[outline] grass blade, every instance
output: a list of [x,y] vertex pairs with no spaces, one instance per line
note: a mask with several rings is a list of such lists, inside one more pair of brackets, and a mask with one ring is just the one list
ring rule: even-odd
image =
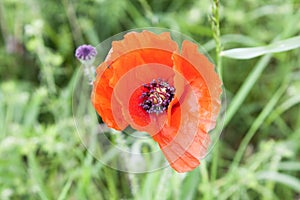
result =
[[278,41],[266,46],[257,47],[249,48],[239,48],[222,51],[221,54],[222,56],[237,59],[249,59],[266,54],[282,52],[287,51],[298,48],[300,47],[300,36],[296,36],[285,40]]
[[67,196],[68,192],[70,189],[72,185],[72,181],[74,180],[70,179],[68,181],[63,188],[61,193],[58,198],[58,200],[62,200],[67,199]]
[[289,175],[276,172],[266,171],[262,171],[264,172],[259,172],[257,175],[257,179],[260,180],[269,180],[284,184],[285,185],[289,187],[298,192],[300,192],[300,180],[296,178]]
[[282,95],[285,91],[287,86],[284,81],[282,85],[272,97],[256,119],[253,123],[249,130],[246,134],[240,145],[238,150],[235,156],[231,166],[233,170],[237,167],[242,158],[243,155],[250,141],[253,137],[256,132],[274,108],[276,104]]

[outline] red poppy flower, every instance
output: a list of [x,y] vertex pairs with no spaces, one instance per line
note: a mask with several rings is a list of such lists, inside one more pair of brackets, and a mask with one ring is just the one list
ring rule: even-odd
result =
[[147,31],[139,33],[131,32],[125,35],[123,40],[112,42],[112,47],[104,62],[97,68],[97,74],[92,93],[91,99],[95,109],[109,127],[119,130],[123,130],[129,125],[137,130],[148,132],[159,145],[170,165],[178,172],[184,172],[192,170],[200,164],[199,160],[206,155],[210,139],[208,132],[215,127],[217,117],[220,109],[221,81],[214,70],[214,66],[205,56],[198,52],[198,46],[190,41],[184,41],[180,51],[176,42],[172,40],[168,32],[157,34]]

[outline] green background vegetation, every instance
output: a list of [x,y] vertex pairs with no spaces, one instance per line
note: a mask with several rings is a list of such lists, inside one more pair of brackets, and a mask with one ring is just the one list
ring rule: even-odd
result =
[[[0,173],[0,199],[141,199],[273,199],[300,199],[300,48],[268,55],[264,51],[261,56],[241,60],[235,59],[240,50],[230,55],[234,58],[220,57],[220,51],[230,49],[263,46],[300,35],[300,0],[240,0],[221,1],[219,6],[215,5],[216,1],[184,0],[66,0],[0,0]],[[73,81],[80,64],[74,57],[74,51],[78,45],[86,43],[96,45],[107,38],[127,29],[150,27],[170,28],[190,36],[203,45],[222,71],[227,98],[227,112],[224,129],[219,141],[212,152],[194,171],[184,174],[179,174],[168,168],[151,173],[137,174],[129,174],[112,169],[97,161],[86,151],[76,133],[72,113],[72,105]],[[295,42],[282,42],[289,47],[300,41],[296,38]],[[272,45],[268,47],[269,52],[277,47]],[[220,35],[216,26],[220,22]]]

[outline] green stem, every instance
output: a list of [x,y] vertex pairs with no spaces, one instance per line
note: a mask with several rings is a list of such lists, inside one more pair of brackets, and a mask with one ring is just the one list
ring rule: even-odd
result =
[[212,182],[216,180],[217,176],[219,160],[219,143],[217,143],[214,148],[212,159],[211,170],[211,175],[210,177]]

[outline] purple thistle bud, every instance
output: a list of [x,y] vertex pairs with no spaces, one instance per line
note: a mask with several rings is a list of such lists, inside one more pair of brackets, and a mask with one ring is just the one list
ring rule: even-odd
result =
[[85,76],[87,76],[89,83],[91,86],[93,83],[93,81],[95,77],[95,69],[93,65],[97,52],[96,48],[90,45],[84,45],[86,44],[79,46],[76,50],[75,55],[78,60],[82,63],[84,68],[84,72]]
[[83,63],[91,61],[93,62],[97,54],[96,48],[90,45],[84,45],[86,44],[79,46],[76,50],[75,55],[77,59]]

